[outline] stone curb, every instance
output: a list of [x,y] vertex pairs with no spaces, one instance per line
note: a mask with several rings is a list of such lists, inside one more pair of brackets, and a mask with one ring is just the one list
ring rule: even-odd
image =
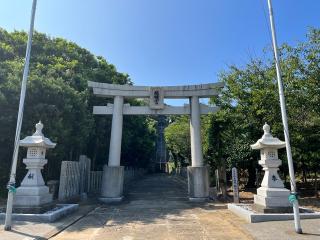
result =
[[[13,213],[11,218],[15,221],[27,221],[34,222],[49,223],[54,222],[61,218],[70,214],[77,211],[79,206],[78,204],[57,204],[55,205],[62,208],[51,212],[40,214],[29,214]],[[5,213],[0,213],[0,220],[4,220],[6,215]]]
[[[240,217],[244,219],[248,222],[251,223],[255,223],[271,221],[280,221],[293,220],[294,218],[293,214],[291,213],[282,213],[277,214],[265,213],[266,214],[260,213],[255,213],[251,211],[241,207],[241,205],[246,205],[244,204],[228,204],[228,209]],[[300,218],[303,219],[315,219],[320,218],[320,214],[319,212],[316,212],[312,213],[300,213]]]
[[[35,230],[33,230],[36,226],[34,222],[25,222],[26,227],[24,231],[18,230],[14,227],[11,231],[4,231],[2,227],[0,230],[0,239],[2,240],[19,239],[23,238],[18,236],[22,234],[26,236],[26,237],[22,239],[34,240],[46,240],[51,238],[57,235],[63,231],[89,214],[96,209],[100,205],[94,204],[90,205],[84,205],[80,206],[78,211],[71,214],[71,215],[67,216],[59,221],[55,222],[58,224],[52,226],[50,222],[40,227],[45,229],[42,233],[37,236],[33,237]],[[13,225],[17,224],[14,221]]]

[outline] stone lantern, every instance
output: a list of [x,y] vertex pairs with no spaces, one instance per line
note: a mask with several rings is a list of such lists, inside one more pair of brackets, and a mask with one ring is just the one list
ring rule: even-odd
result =
[[285,148],[285,142],[273,137],[270,132],[270,126],[267,124],[263,125],[264,135],[254,144],[250,148],[260,150],[261,155],[261,159],[259,162],[265,172],[261,187],[257,189],[257,195],[254,195],[254,203],[253,208],[259,212],[270,213],[277,213],[288,212],[292,211],[288,198],[290,193],[288,189],[284,188],[284,185],[278,174],[279,166],[283,163],[278,157],[278,149]]
[[42,175],[41,170],[47,162],[47,159],[45,159],[46,150],[50,148],[54,148],[57,144],[51,142],[48,138],[44,137],[43,132],[42,134],[43,125],[40,120],[40,122],[36,124],[36,132],[32,136],[28,136],[22,140],[20,140],[20,146],[27,147],[27,157],[23,159],[23,163],[25,164],[28,171],[22,182],[20,187],[17,189],[14,204],[15,207],[22,208],[26,209],[31,208],[34,210],[43,208],[43,206],[49,205],[52,201],[52,195],[49,191],[49,188],[45,184]]

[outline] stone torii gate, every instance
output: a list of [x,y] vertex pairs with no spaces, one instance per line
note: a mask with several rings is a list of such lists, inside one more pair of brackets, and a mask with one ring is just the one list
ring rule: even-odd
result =
[[[107,202],[121,201],[123,196],[124,167],[120,165],[121,148],[123,119],[123,115],[181,115],[186,114],[191,115],[190,120],[191,150],[192,166],[188,166],[188,185],[189,199],[192,201],[199,201],[207,199],[209,195],[209,176],[208,167],[204,166],[203,159],[201,137],[201,130],[200,115],[218,111],[218,107],[211,107],[199,103],[199,98],[207,98],[218,95],[218,90],[224,86],[223,83],[218,83],[195,85],[156,87],[108,84],[89,81],[88,86],[93,88],[93,93],[100,97],[105,97],[114,98],[114,103],[106,106],[94,106],[93,110],[93,114],[100,115],[112,115],[112,124],[108,164],[104,166],[103,171],[101,194],[100,201]],[[124,98],[142,98],[149,99],[149,106],[130,106],[130,104],[124,104]],[[169,106],[163,103],[165,98],[174,99],[180,98],[183,99],[188,98],[190,103],[183,106]]]

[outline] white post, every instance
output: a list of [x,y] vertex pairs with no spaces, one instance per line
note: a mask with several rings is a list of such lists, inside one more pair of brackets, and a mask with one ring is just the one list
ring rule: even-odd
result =
[[114,99],[113,113],[112,122],[111,137],[110,141],[109,156],[108,166],[120,166],[121,148],[122,135],[123,119],[123,104],[124,100],[123,96],[116,96]]
[[193,95],[190,99],[190,106],[191,110],[190,125],[191,145],[191,149],[192,167],[202,167],[203,165],[202,147],[201,138],[201,129],[200,114],[200,110],[199,97]]
[[[286,145],[286,149],[288,162],[289,171],[291,187],[291,193],[296,196],[296,186],[294,170],[291,150],[289,133],[287,117],[286,109],[285,100],[282,81],[281,76],[281,71],[278,52],[276,35],[273,14],[272,4],[271,0],[268,0],[269,14],[271,29],[274,54],[277,76],[279,92],[282,120],[284,129],[284,133]],[[300,234],[302,233],[302,230],[300,222],[299,208],[299,204],[297,199],[293,201],[294,220],[295,226],[295,231]]]
[[4,229],[7,231],[11,230],[12,220],[12,215],[13,197],[15,190],[15,181],[17,162],[19,147],[20,135],[23,116],[24,103],[25,99],[27,78],[29,70],[29,66],[31,50],[33,31],[37,0],[33,0],[32,10],[31,15],[30,26],[27,45],[25,61],[23,76],[22,80],[20,98],[18,114],[16,130],[14,147],[12,163],[9,183],[8,184],[8,195],[6,213],[5,224]]

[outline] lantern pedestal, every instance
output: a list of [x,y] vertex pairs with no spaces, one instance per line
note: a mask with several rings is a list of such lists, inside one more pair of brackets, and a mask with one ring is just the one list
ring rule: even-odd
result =
[[[287,213],[292,212],[292,208],[290,205],[288,198],[290,194],[290,191],[284,187],[284,185],[278,174],[278,168],[281,164],[281,160],[277,159],[270,160],[264,159],[259,161],[259,164],[262,166],[265,173],[263,180],[261,184],[261,187],[257,189],[257,195],[254,195],[254,202],[253,209],[259,212],[268,213]],[[266,153],[275,153],[275,149],[267,149]],[[277,154],[273,155],[277,157]]]
[[263,128],[265,134],[254,144],[250,146],[254,149],[259,149],[261,153],[261,159],[258,163],[262,166],[265,173],[263,180],[261,184],[261,187],[257,189],[257,193],[254,197],[254,202],[253,209],[259,212],[268,213],[288,213],[292,212],[292,208],[289,202],[288,198],[290,194],[290,191],[284,187],[284,185],[278,173],[279,167],[282,162],[278,157],[278,149],[285,147],[285,142],[281,141],[277,138],[273,137],[270,132],[270,125],[265,124]]
[[28,148],[27,153],[27,157],[23,161],[28,171],[22,182],[20,187],[17,190],[14,199],[14,207],[13,211],[19,213],[42,213],[53,207],[53,197],[51,193],[49,193],[49,188],[45,184],[42,175],[41,171],[46,163],[47,165],[47,159],[45,159],[46,150],[50,148],[54,148],[57,144],[51,142],[51,140],[45,137],[42,132],[43,124],[40,122],[36,124],[36,132],[32,136],[28,136],[22,140],[20,140],[20,146]]
[[28,170],[28,172],[24,178],[20,186],[17,190],[14,202],[15,209],[18,211],[24,209],[26,211],[31,208],[32,209],[39,209],[36,211],[42,211],[41,208],[46,208],[50,206],[53,198],[51,193],[49,193],[49,188],[45,184],[41,173],[41,169],[43,169],[44,165],[48,163],[46,159],[31,159],[25,158],[23,162]]
[[261,187],[257,189],[257,195],[254,195],[254,202],[253,209],[259,212],[268,213],[291,213],[292,211],[292,207],[289,202],[288,199],[290,192],[288,189],[282,188],[283,189],[275,188],[269,188]]

